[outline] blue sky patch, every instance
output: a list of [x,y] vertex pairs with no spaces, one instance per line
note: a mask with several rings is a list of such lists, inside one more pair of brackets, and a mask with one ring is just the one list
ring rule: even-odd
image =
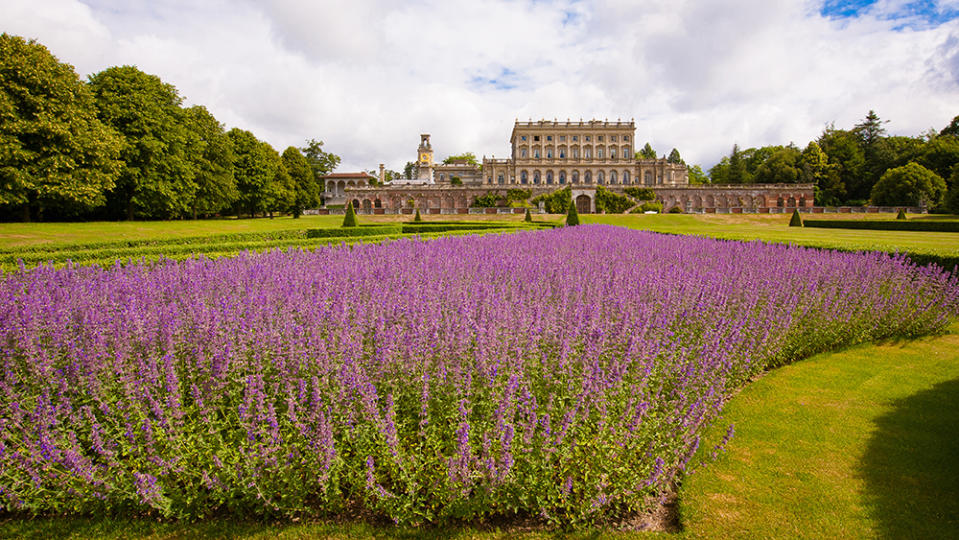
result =
[[[893,10],[878,14],[882,18],[888,20],[910,20],[934,26],[940,25],[959,18],[959,9],[941,6],[935,1],[925,0],[906,1]],[[834,19],[843,19],[856,18],[869,12],[877,4],[877,0],[824,0],[819,14]],[[911,25],[905,24],[896,29]]]
[[501,67],[498,73],[492,76],[475,75],[470,80],[470,85],[480,90],[490,89],[503,91],[515,89],[519,84],[520,78],[518,73],[506,67]]

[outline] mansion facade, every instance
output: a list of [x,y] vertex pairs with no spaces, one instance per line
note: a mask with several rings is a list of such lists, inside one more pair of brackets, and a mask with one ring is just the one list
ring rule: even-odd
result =
[[809,208],[813,203],[813,184],[780,184],[737,186],[690,186],[687,166],[664,159],[640,159],[636,157],[635,121],[540,121],[514,122],[510,138],[511,157],[504,159],[484,156],[481,164],[458,159],[447,163],[435,163],[429,134],[421,134],[412,178],[397,179],[385,184],[384,165],[380,165],[377,185],[332,174],[324,178],[326,189],[324,195],[327,203],[340,204],[352,202],[356,210],[363,213],[409,213],[418,208],[432,214],[451,213],[468,213],[476,198],[494,192],[504,193],[510,189],[525,189],[535,196],[566,188],[570,189],[580,212],[596,212],[596,192],[600,187],[619,193],[630,187],[649,187],[667,211],[676,206],[684,212],[732,211],[761,212],[774,209]]

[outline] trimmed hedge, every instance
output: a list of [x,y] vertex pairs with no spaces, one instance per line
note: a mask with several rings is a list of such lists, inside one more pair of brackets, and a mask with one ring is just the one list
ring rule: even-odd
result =
[[815,220],[807,219],[804,223],[805,227],[824,228],[880,230],[937,232],[959,232],[959,221],[939,221],[899,220],[881,221],[859,220]]
[[306,238],[324,238],[343,237],[366,236],[371,236],[403,232],[401,225],[378,225],[376,226],[364,226],[345,228],[331,228],[309,229],[306,232]]

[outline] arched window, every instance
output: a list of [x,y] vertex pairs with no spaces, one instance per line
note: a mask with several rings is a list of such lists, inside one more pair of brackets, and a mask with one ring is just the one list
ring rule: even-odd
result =
[[552,146],[547,146],[546,151],[546,155],[547,159],[552,159],[554,154],[554,151]]
[[534,147],[533,154],[534,159],[539,159],[541,156],[540,147]]
[[525,159],[526,158],[528,157],[528,150],[525,146],[520,149],[520,157]]
[[602,171],[598,171],[597,176],[597,183],[599,184],[603,184],[604,182],[604,172]]
[[572,158],[575,159],[579,159],[580,155],[580,151],[579,147],[574,146],[571,150],[572,150]]
[[497,183],[501,185],[504,184],[504,175],[501,173],[499,173],[497,179]]
[[596,155],[597,159],[603,159],[604,155],[604,151],[602,146],[596,148]]
[[565,159],[566,157],[566,152],[565,147],[561,147],[559,151],[559,158],[561,159]]
[[586,159],[591,159],[591,147],[588,146],[583,148],[583,158]]
[[579,181],[579,175],[578,171],[574,170],[571,174],[571,183],[576,185]]
[[623,184],[626,185],[630,183],[630,175],[629,171],[624,171],[622,181],[623,179]]
[[652,172],[648,171],[647,170],[644,174],[644,184],[648,186],[649,186],[653,185],[654,179],[653,181],[653,176]]
[[590,184],[592,180],[591,177],[591,172],[589,171],[585,171],[584,174],[584,183],[586,184]]
[[611,171],[610,174],[610,184],[617,184],[617,172],[615,171]]
[[533,180],[533,184],[539,184],[540,182],[540,171],[536,170],[538,171],[534,171]]
[[566,176],[565,171],[560,171],[559,174],[558,178],[559,184],[565,184],[566,182]]
[[521,184],[527,184],[528,182],[528,172],[524,169],[521,173]]
[[552,184],[553,182],[553,172],[551,171],[547,171],[546,176],[546,184]]

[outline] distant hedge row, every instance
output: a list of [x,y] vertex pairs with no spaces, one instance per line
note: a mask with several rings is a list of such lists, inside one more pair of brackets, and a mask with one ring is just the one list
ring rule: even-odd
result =
[[50,246],[39,246],[19,250],[7,249],[0,253],[0,270],[9,271],[21,266],[28,267],[44,264],[62,265],[71,262],[76,264],[109,266],[118,262],[125,264],[131,261],[154,261],[162,259],[182,259],[198,255],[217,257],[232,255],[245,251],[259,251],[272,249],[309,248],[334,243],[375,242],[397,239],[413,235],[422,239],[481,232],[506,232],[554,226],[546,223],[518,224],[490,222],[431,222],[427,223],[405,223],[366,225],[353,228],[339,228],[281,231],[277,232],[225,234],[202,237],[172,238],[155,240],[122,241]]
[[897,231],[951,232],[959,232],[959,221],[905,221],[901,220],[889,221],[854,220],[814,220],[810,219],[804,221],[805,227],[846,229],[859,229]]

